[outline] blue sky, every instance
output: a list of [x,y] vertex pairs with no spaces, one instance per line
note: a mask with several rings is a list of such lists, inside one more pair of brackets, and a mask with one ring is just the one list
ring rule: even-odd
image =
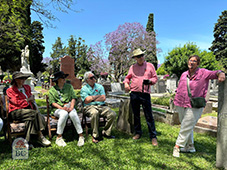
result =
[[[188,42],[193,42],[202,50],[208,50],[213,40],[213,32],[214,26],[222,12],[227,8],[227,0],[146,0],[77,0],[77,3],[72,7],[77,10],[82,10],[82,12],[77,13],[70,11],[67,13],[62,13],[53,11],[60,21],[51,22],[57,27],[56,29],[50,28],[44,28],[43,35],[44,33],[44,41],[45,51],[43,57],[50,57],[50,52],[52,52],[52,44],[56,42],[57,37],[61,37],[63,43],[67,46],[67,41],[71,35],[83,38],[87,45],[94,44],[103,39],[104,35],[117,29],[118,26],[123,24],[126,22],[138,22],[145,27],[147,23],[149,14],[154,13],[154,28],[157,35],[157,39],[159,42],[158,47],[163,51],[158,54],[158,60],[162,63],[164,62],[164,58],[170,50],[176,47],[182,46]],[[32,13],[32,20],[38,20],[37,14]]]

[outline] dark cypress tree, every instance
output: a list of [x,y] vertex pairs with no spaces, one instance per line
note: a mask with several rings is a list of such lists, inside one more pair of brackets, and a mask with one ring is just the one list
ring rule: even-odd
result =
[[31,25],[31,29],[32,33],[31,38],[31,43],[30,60],[31,71],[36,75],[40,70],[41,72],[45,71],[45,67],[46,65],[42,63],[43,58],[43,54],[45,47],[43,45],[44,41],[43,39],[44,37],[42,33],[43,30],[42,23],[41,23],[38,21],[33,21],[33,23]]
[[214,39],[212,43],[212,45],[209,49],[213,52],[217,60],[222,62],[224,68],[227,69],[227,10],[226,10],[222,12],[222,15],[220,15],[218,21],[215,25],[214,30]]
[[[157,71],[158,59],[157,61],[156,48],[156,44],[157,43],[153,44],[155,48],[154,49],[153,51],[146,51],[147,53],[147,58],[146,56],[147,60],[146,58],[147,61],[152,63],[155,67]],[[154,14],[152,13],[150,13],[148,17],[148,21],[146,27],[146,31],[152,35],[150,36],[155,36],[154,25]],[[155,38],[156,40],[156,37]]]

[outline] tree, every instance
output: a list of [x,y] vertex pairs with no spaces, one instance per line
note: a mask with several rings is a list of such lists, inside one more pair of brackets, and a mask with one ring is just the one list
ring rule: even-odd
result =
[[61,42],[61,38],[59,37],[57,37],[57,39],[55,43],[55,44],[52,45],[52,50],[53,52],[51,54],[51,58],[54,59],[50,61],[50,62],[52,66],[52,71],[55,72],[59,71],[60,69],[60,64],[59,62],[60,58],[64,57],[66,54],[66,47],[63,47],[63,43]]
[[110,73],[111,71],[111,67],[110,67],[108,59],[105,57],[108,56],[108,52],[104,46],[102,45],[102,41],[100,41],[95,44],[96,45],[91,45],[87,53],[89,63],[91,64],[90,69],[92,71],[97,75],[98,75],[102,72],[106,72]]
[[21,62],[20,57],[21,53],[21,49],[25,47],[25,44],[29,42],[30,40],[30,29],[28,23],[30,19],[30,13],[28,13],[29,6],[31,1],[27,1],[20,0],[16,1],[1,1],[0,8],[1,12],[0,19],[1,20],[0,25],[0,63],[1,67],[4,72],[7,68],[13,71],[19,70],[21,66]]
[[87,58],[87,50],[88,48],[86,44],[85,46],[85,40],[83,40],[80,36],[77,40],[72,34],[68,40],[67,54],[73,58],[75,62],[75,75],[80,74],[84,74],[88,69],[89,71],[90,65]]
[[43,58],[43,54],[45,47],[43,45],[44,41],[43,38],[44,38],[42,33],[43,29],[42,24],[38,21],[34,21],[31,25],[32,34],[31,39],[31,46],[30,61],[31,71],[36,75],[40,70],[41,72],[45,71],[45,68],[46,64],[42,63]]
[[148,17],[148,21],[146,27],[146,31],[149,32],[154,32],[154,14],[152,13],[150,13]]
[[[99,41],[96,45],[91,48],[89,52],[88,57],[94,63],[90,64],[96,69],[101,67],[104,68],[103,63],[108,66],[108,70],[104,71],[114,75],[115,81],[117,81],[121,76],[126,74],[130,66],[134,61],[131,56],[132,56],[132,51],[140,47],[142,50],[151,51],[155,50],[156,45],[155,36],[154,32],[148,33],[145,29],[140,23],[135,22],[133,23],[126,23],[120,26],[114,31],[105,35],[104,37],[105,41],[105,48]],[[96,58],[96,60],[92,60],[92,56]],[[147,55],[145,53],[145,58]],[[99,59],[101,61],[96,61]]]
[[70,10],[71,11],[78,12],[80,11],[72,9],[73,3],[74,5],[73,0],[47,0],[44,2],[43,2],[39,0],[33,0],[32,3],[31,10],[35,12],[39,18],[42,23],[47,27],[54,27],[51,22],[52,21],[58,20],[58,19],[53,13],[50,9],[49,7],[52,6],[55,10],[66,13]]
[[177,47],[170,51],[166,57],[165,56],[164,66],[168,74],[176,74],[178,77],[179,78],[184,71],[188,70],[188,64],[187,66],[188,57],[192,55],[197,55],[199,56],[201,61],[199,67],[201,68],[205,68],[211,70],[216,70],[221,68],[220,63],[219,65],[215,58],[215,56],[211,53],[213,52],[201,51],[195,44],[188,42],[190,43],[186,43],[183,47]]
[[[77,12],[71,8],[73,4],[73,0],[51,0],[43,2],[39,0],[25,0],[27,1],[21,0],[5,0],[0,2],[0,9],[1,13],[0,18],[1,22],[0,23],[0,64],[3,71],[9,70],[14,71],[19,70],[21,66],[21,59],[20,61],[21,50],[26,46],[24,45],[29,45],[30,52],[32,51],[31,46],[32,46],[31,41],[32,32],[31,27],[31,20],[30,15],[32,10],[37,13],[41,21],[47,26],[51,26],[50,21],[57,19],[53,14],[48,8],[52,5],[55,9],[61,12],[66,12],[70,10]],[[35,63],[39,65],[39,63]],[[29,60],[32,61],[32,59]]]
[[[155,49],[154,49],[150,51],[147,50],[147,54],[146,61],[151,62],[153,65],[154,63],[154,65],[157,70],[158,62],[156,52],[156,43],[154,44],[155,48],[154,46]],[[151,34],[152,34],[155,33],[154,30],[154,14],[152,13],[150,13],[148,19],[148,21],[146,27],[146,31]],[[154,34],[154,38],[156,39],[156,35]]]
[[226,70],[227,68],[227,10],[226,10],[222,12],[222,15],[220,15],[218,21],[215,25],[214,30],[214,39],[212,43],[212,45],[209,49],[213,52],[217,60],[218,60],[219,62],[220,60]]

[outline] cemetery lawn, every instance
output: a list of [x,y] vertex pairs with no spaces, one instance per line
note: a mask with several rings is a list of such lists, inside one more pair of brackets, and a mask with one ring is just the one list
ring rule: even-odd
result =
[[[55,144],[56,134],[52,141],[52,146],[48,147],[42,147],[35,143],[35,148],[29,151],[29,158],[26,160],[13,160],[10,146],[4,141],[4,137],[0,137],[0,168],[9,170],[14,169],[18,170],[37,169],[37,170],[44,169],[48,170],[51,169],[65,169],[63,170],[72,169],[128,169],[132,170],[141,169],[155,169],[153,170],[162,169],[196,169],[213,170],[218,169],[215,167],[216,153],[216,138],[207,135],[195,133],[194,135],[195,139],[195,145],[197,152],[192,154],[188,153],[181,153],[180,158],[174,158],[172,155],[173,148],[180,128],[180,126],[171,126],[164,123],[156,122],[157,135],[159,144],[157,147],[152,146],[148,136],[148,132],[145,119],[142,115],[142,122],[143,136],[137,141],[132,140],[132,135],[130,135],[120,132],[114,128],[113,133],[116,137],[116,139],[107,139],[105,138],[97,144],[91,143],[91,134],[86,139],[85,144],[82,148],[77,146],[78,135],[73,131],[69,130],[64,133],[64,138],[67,143],[67,147],[59,147]],[[113,109],[117,112],[118,112],[118,109]]]

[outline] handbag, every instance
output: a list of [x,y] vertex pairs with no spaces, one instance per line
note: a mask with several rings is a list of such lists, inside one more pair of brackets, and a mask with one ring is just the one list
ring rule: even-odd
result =
[[187,85],[188,95],[190,98],[192,108],[201,108],[206,106],[206,102],[205,98],[201,97],[196,97],[192,98],[192,97],[189,85],[189,78],[187,75]]

